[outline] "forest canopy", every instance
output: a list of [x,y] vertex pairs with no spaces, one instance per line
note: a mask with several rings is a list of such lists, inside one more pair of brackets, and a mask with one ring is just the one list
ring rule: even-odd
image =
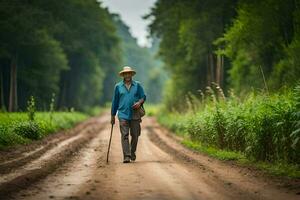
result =
[[299,79],[300,75],[299,57],[300,47],[299,0],[225,0],[221,1],[215,0],[191,0],[187,1],[181,0],[158,0],[149,14],[144,17],[152,20],[149,27],[151,35],[161,39],[159,55],[165,63],[165,67],[171,74],[171,79],[166,87],[165,96],[165,104],[170,108],[175,107],[180,109],[181,102],[190,93],[198,95],[200,90],[205,91],[206,87],[215,83],[225,90],[232,89],[240,95],[250,90],[265,89],[271,92],[282,88],[294,86]]
[[[99,104],[98,100],[102,93],[102,83],[106,72],[113,66],[119,65],[119,48],[118,44],[119,40],[116,35],[116,31],[109,13],[106,9],[102,8],[98,2],[93,0],[75,0],[53,1],[48,0],[22,1],[9,1],[1,0],[0,32],[1,96],[1,106],[9,105],[9,111],[16,111],[19,106],[24,109],[28,96],[32,95],[36,97],[39,107],[46,109],[53,93],[56,94],[59,108],[74,107],[80,110],[86,109],[86,106],[91,106]],[[7,97],[9,93],[9,100],[7,103]]]
[[[29,96],[34,96],[36,100],[36,105],[39,110],[48,110],[51,99],[55,97],[55,109],[66,110],[73,108],[80,111],[87,111],[93,107],[102,106],[107,102],[111,101],[114,86],[120,79],[118,73],[124,65],[129,65],[138,71],[137,79],[147,87],[149,81],[153,76],[148,77],[151,68],[158,66],[157,61],[153,58],[154,53],[150,48],[138,46],[136,40],[131,34],[129,28],[117,14],[110,13],[108,9],[103,7],[100,1],[92,0],[67,0],[61,1],[39,0],[28,1],[6,0],[0,0],[0,104],[1,110],[16,111],[25,111]],[[149,101],[158,101],[162,84],[160,76],[155,76],[155,89],[149,88],[150,96]]]

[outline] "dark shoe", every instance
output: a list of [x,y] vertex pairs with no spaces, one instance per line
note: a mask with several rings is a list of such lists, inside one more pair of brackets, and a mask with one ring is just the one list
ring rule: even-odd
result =
[[123,161],[123,163],[129,163],[130,161],[130,157],[125,157]]
[[131,160],[134,161],[136,160],[136,156],[135,153],[132,153],[131,156]]

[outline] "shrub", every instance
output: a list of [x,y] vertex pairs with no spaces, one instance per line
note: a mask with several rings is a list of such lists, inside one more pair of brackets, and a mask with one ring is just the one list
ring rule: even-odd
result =
[[88,116],[82,113],[74,112],[73,113],[69,112],[36,112],[35,115],[34,120],[28,120],[28,113],[15,112],[13,113],[0,113],[0,148],[3,148],[17,144],[22,144],[30,142],[32,140],[40,139],[49,134],[54,133],[59,130],[69,128],[73,126],[74,124],[87,118]]
[[160,122],[176,132],[187,132],[191,140],[205,146],[210,146],[215,148],[239,152],[251,159],[273,162],[280,162],[298,164],[300,163],[300,95],[300,84],[293,91],[289,90],[278,94],[267,95],[263,93],[257,93],[253,92],[249,94],[242,100],[238,99],[233,95],[228,98],[216,98],[213,90],[208,87],[208,97],[196,111],[194,107],[190,106],[193,110],[188,112],[179,114],[175,113],[160,114]]
[[32,121],[28,121],[24,122],[19,122],[15,123],[12,129],[13,129],[13,132],[20,136],[34,140],[40,139],[41,137],[41,130],[39,126],[36,122]]

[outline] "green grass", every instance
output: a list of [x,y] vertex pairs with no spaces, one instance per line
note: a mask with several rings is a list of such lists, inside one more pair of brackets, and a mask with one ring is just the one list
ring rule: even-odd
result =
[[186,129],[186,125],[188,122],[190,118],[190,115],[188,114],[172,113],[166,112],[162,112],[157,115],[156,114],[159,123],[161,124],[177,135],[180,136],[185,137],[188,135]]
[[232,151],[220,150],[216,148],[208,146],[201,145],[201,143],[194,142],[190,140],[186,139],[185,138],[182,142],[182,144],[191,149],[201,152],[210,156],[216,158],[220,160],[228,160],[226,161],[232,160],[239,161],[237,160],[242,160],[246,159],[246,157],[240,153],[234,152]]
[[293,164],[287,164],[279,162],[275,163],[271,163],[260,161],[251,160],[247,158],[246,157],[243,153],[223,150],[218,149],[213,147],[205,146],[198,142],[194,142],[188,139],[184,139],[182,142],[183,145],[193,150],[197,151],[214,158],[225,161],[234,161],[238,164],[242,166],[251,166],[264,171],[265,172],[271,175],[279,176],[283,176],[293,178],[300,178],[300,174],[299,165]]
[[147,117],[148,116],[153,116],[157,115],[160,111],[162,107],[162,105],[158,104],[148,104],[147,101],[144,105],[144,108],[146,112]]
[[91,116],[96,116],[100,115],[105,111],[109,110],[110,109],[110,105],[108,104],[107,104],[103,106],[97,106],[90,108],[88,110],[87,109],[85,113],[86,113]]
[[241,99],[233,95],[225,98],[218,98],[211,94],[208,97],[197,100],[194,96],[193,102],[189,102],[189,108],[184,112],[169,111],[164,109],[157,113],[158,122],[174,133],[184,138],[183,144],[188,147],[202,152],[221,160],[233,160],[242,163],[254,164],[258,168],[263,169],[275,175],[281,175],[293,177],[299,177],[300,169],[300,85],[298,89],[282,91],[274,94],[266,94],[254,91]]
[[296,165],[281,163],[275,163],[257,162],[252,162],[252,164],[256,167],[265,171],[273,175],[281,176],[285,176],[293,178],[300,178],[300,172],[299,165],[294,164]]
[[48,112],[35,112],[35,121],[29,121],[27,113],[14,112],[16,113],[0,113],[0,149],[2,149],[19,144],[25,144],[29,143],[34,140],[40,139],[44,137],[49,134],[56,132],[63,129],[67,129],[72,127],[78,122],[85,120],[89,116],[83,113],[75,112],[54,112],[52,115]]

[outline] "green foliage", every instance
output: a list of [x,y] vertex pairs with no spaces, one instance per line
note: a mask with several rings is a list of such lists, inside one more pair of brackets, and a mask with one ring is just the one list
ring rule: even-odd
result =
[[96,107],[89,108],[86,112],[88,115],[93,116],[97,116],[101,114],[105,111],[109,109],[109,107],[107,106],[102,107],[98,106],[94,106]]
[[18,135],[11,130],[13,129],[6,127],[8,126],[0,125],[0,149],[3,149],[9,146],[20,144],[25,144],[30,142],[30,139],[22,137],[23,136]]
[[296,104],[296,110],[293,114],[293,118],[295,119],[293,123],[293,125],[295,128],[293,132],[291,134],[292,139],[293,137],[293,142],[292,147],[297,150],[297,147],[299,150],[300,142],[300,83],[298,83],[294,90],[294,100]]
[[162,109],[158,112],[158,121],[165,126],[170,130],[178,135],[185,137],[187,134],[185,126],[189,121],[190,118],[188,114],[184,115],[181,113],[176,112],[172,113],[166,111],[168,110]]
[[49,106],[50,120],[50,124],[52,121],[53,117],[53,113],[55,109],[54,107],[55,105],[55,93],[52,93],[52,96],[51,101]]
[[40,128],[36,122],[32,121],[27,121],[29,122],[23,122],[15,123],[12,128],[14,133],[28,139],[36,140],[41,138],[41,132]]
[[35,105],[35,101],[33,96],[31,96],[27,103],[27,107],[28,117],[30,121],[34,121],[35,112],[36,110]]
[[[245,94],[251,90],[259,90],[268,87],[272,92],[285,87],[293,87],[300,77],[299,56],[300,16],[299,1],[289,0],[285,1],[279,0],[236,0],[216,1],[192,0],[188,2],[177,0],[171,2],[163,0],[158,0],[146,18],[153,19],[149,27],[151,34],[161,40],[159,54],[165,63],[165,67],[170,73],[171,80],[166,87],[164,97],[169,111],[174,109],[185,110],[185,99],[189,92],[197,96],[198,89],[205,90],[206,86],[211,86],[212,82],[216,82],[224,89],[232,88],[240,94]],[[265,81],[261,73],[265,76]]]
[[183,140],[182,143],[183,144],[188,147],[195,150],[202,152],[215,158],[222,160],[233,160],[238,161],[246,159],[245,156],[239,153],[231,151],[221,150],[211,147],[209,147],[201,145],[201,143],[194,142],[186,139],[187,140]]
[[[283,163],[283,167],[273,170],[281,173],[285,168],[289,171],[285,164],[295,166],[299,169],[300,140],[299,103],[299,85],[292,93],[291,88],[295,87],[300,76],[299,66],[300,6],[299,1],[289,0],[285,1],[277,0],[242,0],[210,1],[196,0],[186,1],[178,0],[172,1],[158,0],[147,17],[153,20],[149,27],[152,36],[160,38],[159,55],[165,63],[165,67],[170,74],[170,79],[165,85],[163,99],[164,109],[158,115],[159,121],[177,134],[188,136],[193,144],[198,143],[204,148],[210,148],[243,154],[247,159],[273,163]],[[221,88],[226,89],[226,98]],[[261,90],[267,88],[267,95]],[[238,98],[233,92],[239,93]],[[268,165],[266,168],[273,168]],[[218,83],[220,87],[214,83]]]
[[162,107],[162,105],[158,104],[153,104],[147,103],[143,105],[145,110],[146,110],[146,115],[149,116],[155,116],[161,111]]
[[260,162],[256,162],[252,163],[248,161],[247,161],[243,163],[253,165],[261,169],[265,170],[270,173],[275,175],[282,176],[286,176],[294,178],[299,178],[300,176],[300,174],[299,165],[295,164],[277,163],[273,164],[275,163]]
[[[210,1],[198,0],[185,1],[179,0],[172,1],[158,0],[152,9],[150,14],[145,17],[153,20],[149,26],[152,36],[160,38],[160,43],[159,54],[165,64],[165,68],[170,72],[171,81],[168,82],[164,92],[164,100],[168,110],[177,109],[181,111],[185,109],[185,97],[190,93],[197,94],[199,89],[203,90],[215,80],[215,76],[216,70],[214,65],[216,57],[213,52],[217,50],[213,44],[214,40],[222,36],[226,26],[229,24],[235,12],[234,7],[237,1],[233,0],[218,1],[214,0]],[[211,62],[207,61],[211,58]]]
[[158,68],[151,69],[147,78],[148,78],[145,83],[145,91],[147,91],[147,102],[156,104],[161,102],[162,95],[163,91],[163,86],[165,82],[165,80],[164,78],[166,75],[163,70],[163,69],[156,67]]
[[115,70],[120,63],[120,51],[119,42],[111,15],[108,10],[103,8],[100,2],[93,0],[67,0],[63,1],[39,0],[34,1],[26,1],[21,3],[18,1],[5,1],[1,2],[0,13],[1,13],[0,20],[0,74],[4,77],[0,84],[3,88],[3,93],[1,90],[0,98],[8,97],[9,85],[10,66],[13,62],[17,64],[18,100],[20,110],[26,110],[27,98],[32,95],[36,98],[36,106],[38,110],[48,110],[48,101],[53,93],[57,94],[57,101],[55,106],[59,109],[63,110],[72,107],[82,111],[94,106],[99,106],[101,103],[100,98],[106,100],[111,99],[106,96],[110,92],[104,91],[103,87],[107,82],[106,76],[111,72]]
[[285,85],[294,86],[300,75],[297,52],[299,52],[299,6],[299,2],[291,0],[284,1],[276,0],[253,1],[239,0],[237,8],[237,17],[233,20],[233,24],[226,31],[223,37],[216,40],[215,44],[225,47],[223,52],[231,61],[232,65],[229,71],[229,75],[228,79],[231,86],[239,92],[252,88],[264,88],[263,79],[259,68],[261,66],[265,74],[270,89],[275,90]]
[[192,141],[188,139],[184,139],[181,143],[187,147],[200,152],[208,155],[212,157],[216,158],[220,160],[231,161],[235,161],[239,164],[243,166],[248,166],[246,167],[252,166],[263,170],[273,175],[281,176],[285,176],[295,178],[299,178],[300,174],[299,165],[295,164],[288,164],[280,162],[273,163],[253,160],[247,159],[244,154],[238,152],[225,150],[221,150],[213,147],[207,146],[205,146],[200,143],[196,141]]
[[192,141],[198,142],[202,145],[228,151],[242,152],[247,158],[271,162],[279,162],[300,164],[299,155],[300,151],[299,134],[299,104],[299,100],[298,85],[293,92],[288,90],[280,94],[266,95],[262,93],[257,94],[253,92],[242,100],[233,95],[229,97],[224,101],[217,97],[213,98],[206,94],[206,98],[205,105],[199,106],[197,111],[191,111],[179,114],[175,112],[165,114],[162,112],[159,116],[159,122],[163,124],[175,132],[187,133]]
[[34,121],[28,120],[26,113],[0,113],[0,148],[6,148],[18,144],[25,144],[31,142],[29,141],[40,139],[47,135],[58,131],[64,129],[71,128],[74,124],[87,118],[87,115],[81,113],[75,112],[53,112],[52,115],[53,119],[51,121],[50,113],[46,112],[37,112]]

